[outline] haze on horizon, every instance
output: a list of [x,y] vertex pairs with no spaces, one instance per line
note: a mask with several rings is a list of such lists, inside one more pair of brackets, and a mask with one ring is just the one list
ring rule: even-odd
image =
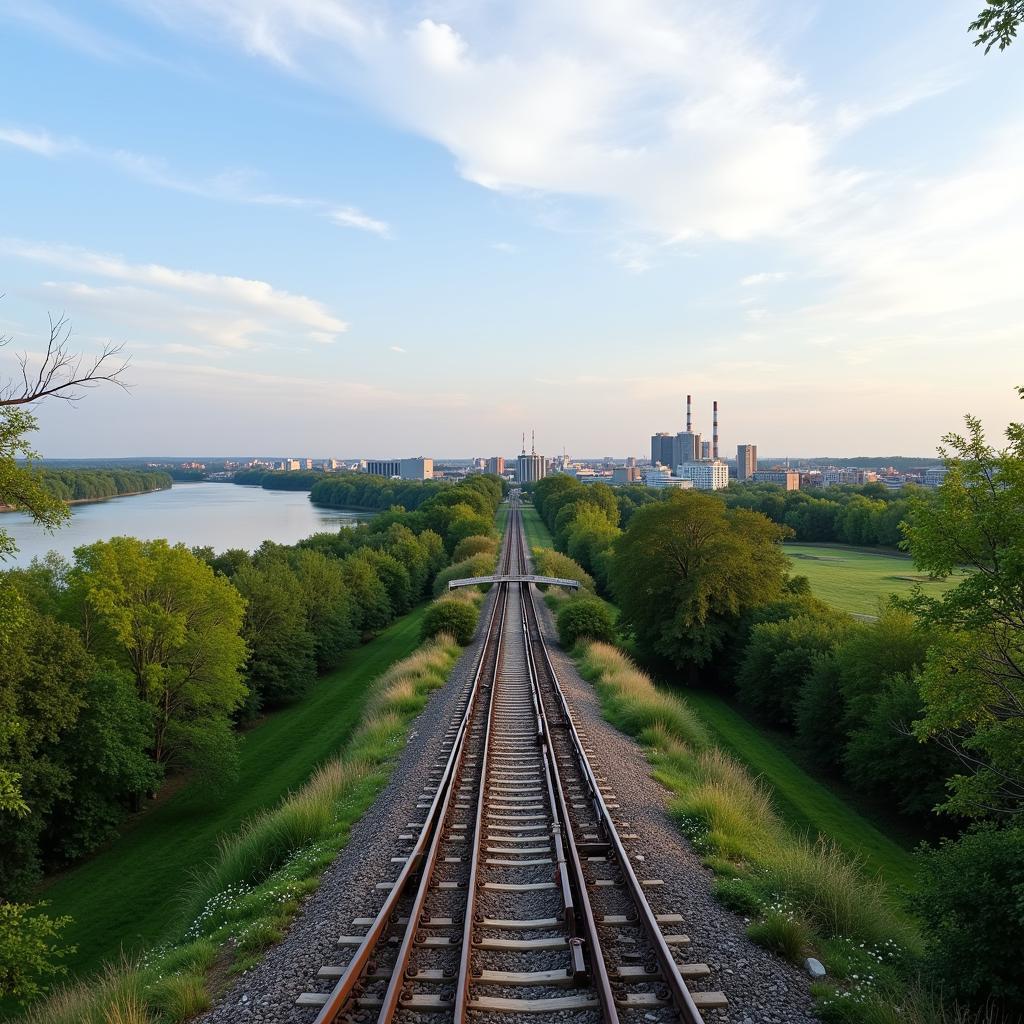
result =
[[136,456],[161,452],[400,456],[510,454],[533,427],[539,452],[643,454],[652,431],[681,429],[685,393],[694,394],[696,428],[709,434],[712,399],[720,401],[722,452],[750,440],[766,455],[928,455],[968,411],[981,416],[994,439],[1022,411],[1012,386],[1024,383],[1024,172],[1024,63],[1015,48],[983,57],[966,32],[980,0],[916,0],[900,5],[725,0],[711,12],[697,2],[582,0],[468,6],[454,1],[379,5],[360,0],[182,0],[177,3],[0,1],[7,85],[0,120],[4,218],[0,230],[0,330],[14,341],[0,352],[0,375],[45,339],[47,311],[68,313],[83,351],[121,340],[132,355],[131,394],[99,388],[77,407],[45,406],[35,444],[49,458]]

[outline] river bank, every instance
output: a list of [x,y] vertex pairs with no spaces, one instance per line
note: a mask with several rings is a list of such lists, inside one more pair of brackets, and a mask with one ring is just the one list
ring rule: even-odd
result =
[[[71,506],[102,503],[117,498],[137,496],[154,493],[159,491],[170,490],[172,485],[161,487],[156,487],[144,490],[133,491],[97,497],[65,500],[65,504]],[[0,503],[0,513],[15,513],[23,510],[11,505]]]

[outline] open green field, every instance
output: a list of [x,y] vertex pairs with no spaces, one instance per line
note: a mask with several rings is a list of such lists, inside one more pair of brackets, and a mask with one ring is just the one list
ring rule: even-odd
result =
[[771,787],[775,804],[783,818],[796,829],[813,837],[820,833],[831,837],[849,854],[862,861],[869,872],[880,874],[891,888],[910,888],[913,884],[913,860],[910,852],[891,840],[829,789],[804,771],[754,725],[718,697],[710,694],[687,690],[680,693],[721,745],[746,765],[752,774],[759,777]]
[[522,518],[527,541],[530,548],[554,546],[550,533],[537,511],[532,505],[527,504],[522,507]]
[[793,574],[807,576],[815,595],[838,609],[855,614],[876,615],[880,603],[893,593],[905,597],[919,583],[926,594],[939,595],[957,582],[957,576],[944,581],[932,580],[918,572],[909,557],[894,553],[870,552],[866,550],[837,545],[785,543],[784,549],[791,559]]
[[50,884],[41,896],[52,902],[50,913],[71,915],[75,921],[63,936],[79,950],[65,961],[73,972],[87,971],[124,950],[136,950],[161,939],[177,910],[176,899],[194,871],[214,856],[218,835],[235,830],[244,818],[274,804],[289,791],[303,785],[317,764],[341,750],[360,718],[370,682],[395,661],[409,655],[417,646],[426,604],[401,619],[368,644],[350,654],[341,668],[321,678],[309,696],[293,707],[275,713],[241,736],[240,772],[236,781],[211,788],[198,782],[186,786],[128,824],[109,846]]

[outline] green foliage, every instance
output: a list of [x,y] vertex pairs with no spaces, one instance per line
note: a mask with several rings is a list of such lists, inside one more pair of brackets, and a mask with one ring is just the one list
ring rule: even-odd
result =
[[677,491],[667,500],[638,509],[624,534],[615,543],[609,583],[622,613],[621,624],[634,632],[641,652],[666,658],[679,666],[696,667],[710,662],[735,632],[741,617],[747,610],[780,597],[788,564],[778,545],[785,532],[760,514],[743,510],[728,510],[718,498],[697,492]]
[[481,553],[449,566],[437,575],[434,582],[433,591],[436,596],[447,592],[449,582],[459,579],[466,579],[493,575],[495,567],[495,556],[488,553]]
[[549,548],[538,548],[533,551],[534,570],[537,574],[556,578],[576,580],[584,591],[593,592],[595,588],[593,579],[581,566],[568,556]]
[[991,998],[1008,1011],[1024,1014],[1024,975],[1021,971],[1021,952],[1024,948],[1024,829],[1017,827],[1005,828],[976,827],[955,840],[947,840],[920,855],[921,882],[915,895],[914,908],[924,925],[927,943],[926,970],[932,981],[951,995],[979,1006]]
[[986,54],[996,45],[1000,51],[1006,49],[1016,38],[1018,28],[1024,21],[1024,0],[986,0],[986,5],[969,27],[969,31],[978,33],[973,42],[975,46],[984,45]]
[[475,632],[479,610],[468,600],[453,598],[439,598],[431,604],[423,620],[421,636],[424,641],[441,634],[450,636],[459,644],[464,646],[472,641]]
[[[44,487],[38,474],[33,471],[32,462],[38,457],[25,437],[38,428],[36,418],[24,409],[16,407],[0,408],[0,506],[9,506],[27,511],[35,523],[44,528],[53,529],[60,525],[70,515],[67,506]],[[4,531],[0,528],[0,562],[15,550],[14,543]]]
[[66,972],[60,960],[70,951],[59,944],[60,933],[71,920],[67,917],[53,917],[41,912],[48,903],[40,903],[33,906],[0,901],[0,997],[10,997],[25,1003],[38,995],[44,985],[55,976]]
[[476,535],[462,539],[455,547],[452,554],[452,562],[460,562],[479,554],[486,554],[497,558],[499,543],[496,537]]
[[841,613],[824,611],[817,614],[805,613],[776,622],[758,624],[751,632],[737,676],[737,692],[740,699],[764,718],[778,725],[792,725],[801,689],[820,658],[830,652],[853,626],[853,621]]
[[[210,754],[222,750],[221,767],[229,771],[233,746],[223,729],[247,693],[240,672],[246,652],[240,633],[244,604],[237,590],[181,545],[122,537],[80,548],[76,552],[69,594],[72,617],[89,638],[89,649],[97,658],[130,671],[140,698],[152,711],[152,751],[155,762],[175,768],[195,766],[211,770]],[[203,741],[212,737],[228,740],[227,747]]]
[[967,417],[967,436],[948,434],[944,439],[948,473],[936,494],[915,500],[912,525],[906,528],[907,543],[918,567],[932,574],[945,577],[961,564],[972,570],[940,598],[919,595],[906,604],[934,634],[919,680],[925,711],[915,726],[919,738],[937,736],[960,756],[963,770],[952,778],[946,809],[973,816],[1024,812],[1024,586],[1024,515],[1024,423],[1011,423],[1007,430],[1007,448],[997,452],[987,442],[979,419]]
[[120,495],[141,493],[170,488],[172,483],[171,475],[163,471],[118,469],[101,470],[95,469],[43,469],[38,472],[38,478],[43,487],[51,496],[65,502],[99,500]]
[[608,604],[598,598],[582,595],[564,602],[557,615],[557,627],[560,642],[564,648],[571,649],[579,640],[586,639],[610,643],[614,638],[614,619]]

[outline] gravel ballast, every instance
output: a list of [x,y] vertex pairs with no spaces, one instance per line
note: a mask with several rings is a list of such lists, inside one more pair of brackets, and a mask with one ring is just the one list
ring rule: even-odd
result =
[[[587,733],[595,766],[618,796],[617,818],[642,838],[633,844],[639,876],[665,881],[648,895],[656,913],[680,913],[691,942],[685,959],[709,964],[713,974],[701,988],[723,990],[730,1001],[727,1009],[705,1011],[705,1020],[733,1024],[812,1024],[814,1017],[806,975],[748,940],[743,919],[720,906],[711,893],[712,876],[667,815],[668,792],[651,778],[643,749],[603,720],[595,691],[579,675],[573,662],[558,647],[550,612],[541,600],[536,602],[555,667],[579,727]],[[434,693],[415,723],[391,780],[352,832],[349,843],[324,875],[320,887],[306,902],[283,941],[268,951],[262,962],[242,975],[202,1020],[214,1024],[239,1021],[272,1024],[310,1024],[317,1011],[294,1003],[302,991],[327,991],[331,985],[315,978],[321,966],[346,962],[350,952],[337,947],[337,936],[365,930],[352,928],[352,918],[374,916],[386,895],[374,885],[396,877],[398,869],[391,861],[408,822],[417,820],[416,807],[428,769],[439,758],[444,734],[472,678],[494,595],[493,590],[482,610],[477,638],[463,653],[444,688]]]

